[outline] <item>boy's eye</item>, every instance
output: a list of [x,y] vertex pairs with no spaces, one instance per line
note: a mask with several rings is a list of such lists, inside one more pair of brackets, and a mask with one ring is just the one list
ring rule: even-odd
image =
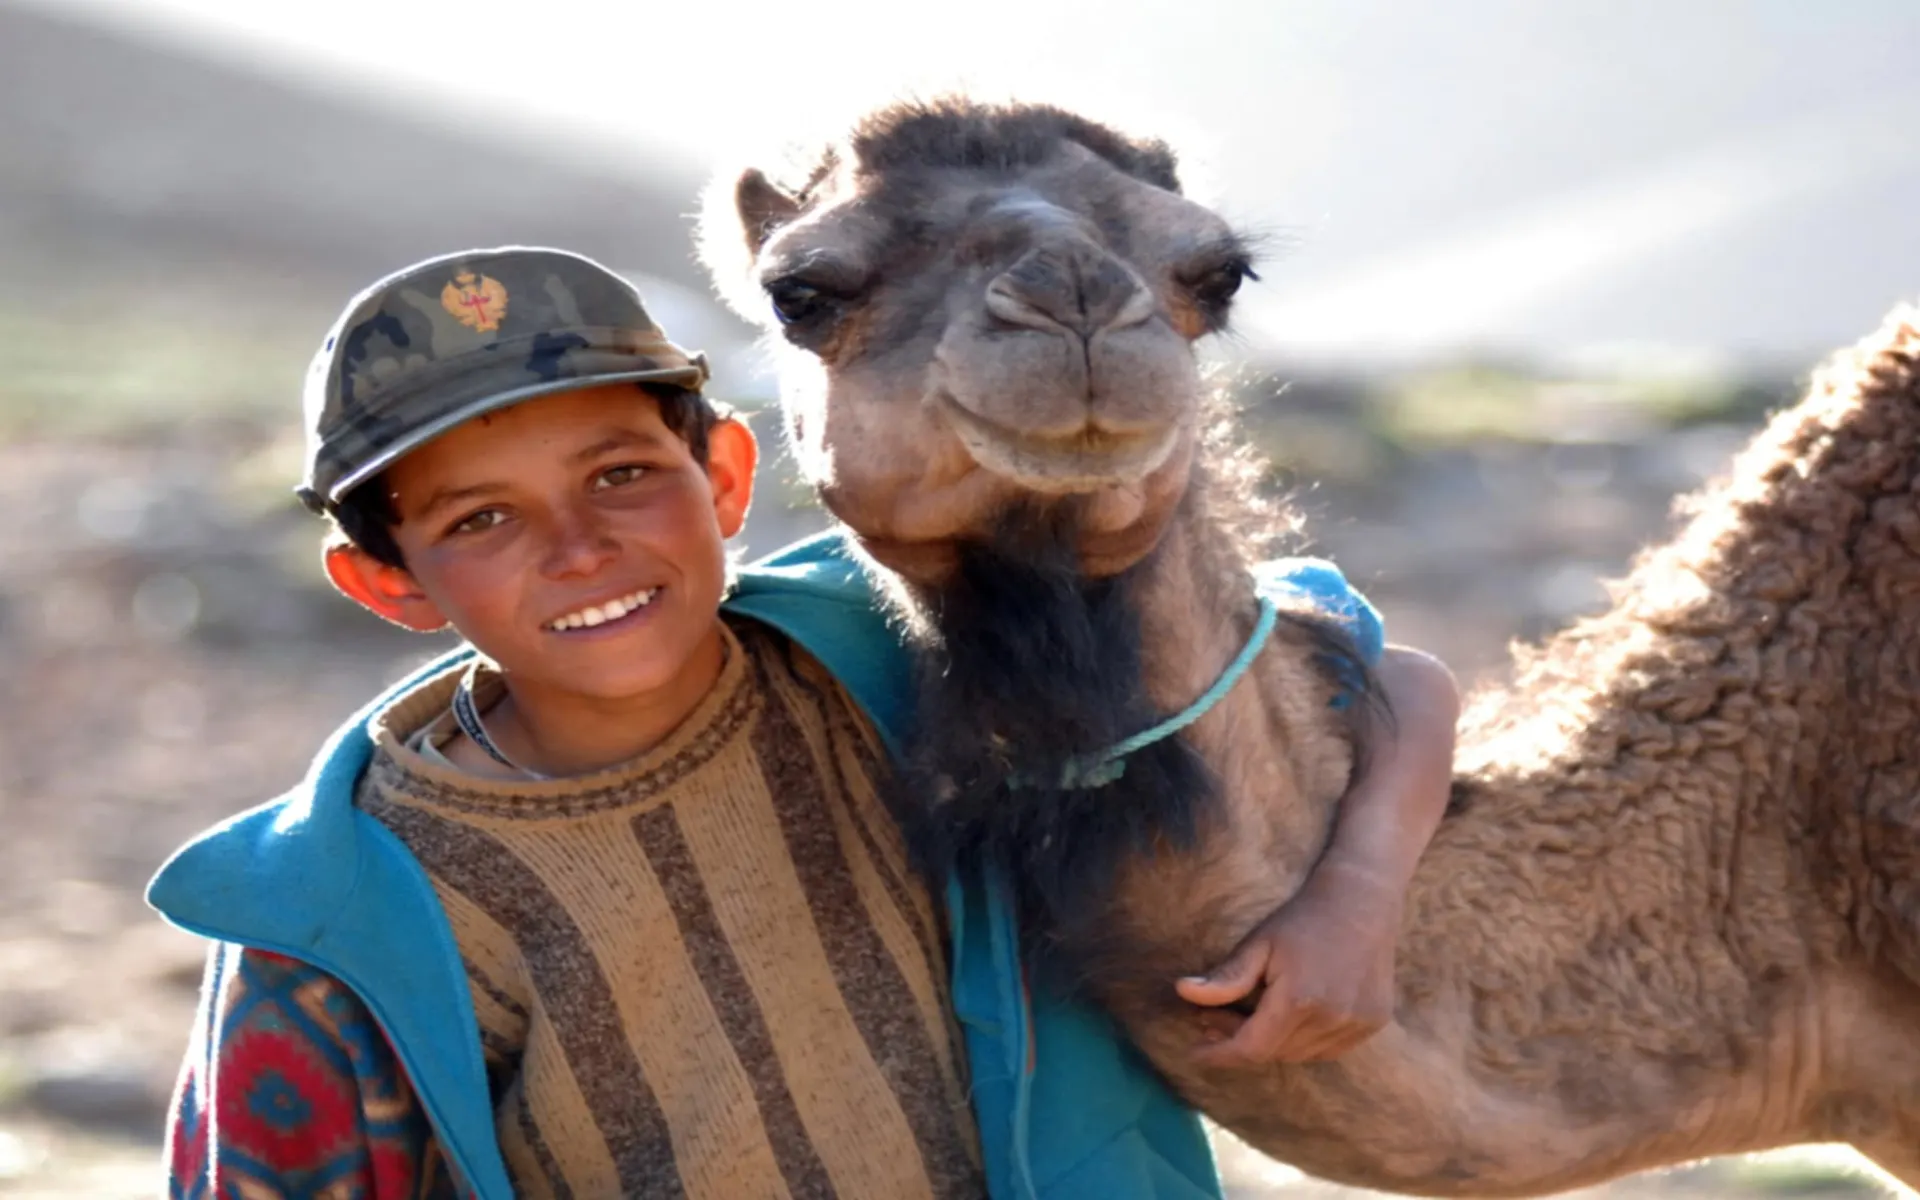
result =
[[594,490],[599,490],[604,487],[616,487],[635,482],[645,475],[646,468],[633,464],[624,464],[603,470],[594,480]]
[[491,528],[505,518],[499,510],[487,509],[472,514],[459,521],[449,529],[449,533],[456,534],[477,532]]

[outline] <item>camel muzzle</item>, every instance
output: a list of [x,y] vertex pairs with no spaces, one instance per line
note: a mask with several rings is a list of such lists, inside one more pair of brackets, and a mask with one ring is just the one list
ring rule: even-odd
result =
[[1088,242],[1074,242],[1064,246],[1036,248],[1027,252],[1013,266],[989,282],[984,305],[992,317],[1013,327],[1076,335],[1085,343],[1097,334],[1141,324],[1156,310],[1153,294],[1123,262]]

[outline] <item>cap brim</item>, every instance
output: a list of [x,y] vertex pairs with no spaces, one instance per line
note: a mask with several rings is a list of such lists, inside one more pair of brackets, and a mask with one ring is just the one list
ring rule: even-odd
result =
[[471,419],[533,398],[617,383],[670,383],[693,389],[699,389],[706,380],[706,372],[698,364],[682,367],[655,368],[564,379],[522,387],[476,399],[410,432],[352,471],[344,475],[328,489],[328,503],[337,503],[351,489],[383,470],[404,455]]

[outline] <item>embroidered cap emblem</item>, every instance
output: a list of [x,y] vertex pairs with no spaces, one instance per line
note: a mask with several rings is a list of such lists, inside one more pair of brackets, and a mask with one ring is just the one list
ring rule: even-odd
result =
[[476,276],[471,270],[462,269],[444,288],[441,297],[442,306],[464,325],[481,332],[490,332],[497,329],[507,310],[508,293],[503,285],[493,278],[483,275]]

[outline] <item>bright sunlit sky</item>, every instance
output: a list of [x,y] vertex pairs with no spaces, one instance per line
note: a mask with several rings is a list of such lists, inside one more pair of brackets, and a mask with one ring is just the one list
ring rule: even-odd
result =
[[1910,231],[1920,204],[1919,4],[1911,0],[1449,0],[1195,0],[1185,3],[970,0],[948,7],[848,0],[821,4],[326,0],[33,0],[126,23],[282,74],[353,87],[413,110],[644,170],[668,156],[701,169],[768,132],[836,115],[901,89],[964,85],[1078,103],[1089,113],[1173,138],[1227,214],[1279,235],[1286,251],[1247,305],[1248,338],[1328,353],[1512,343],[1561,350],[1650,342],[1725,352],[1772,344],[1788,354],[1858,335],[1896,298],[1920,294],[1920,243]]

